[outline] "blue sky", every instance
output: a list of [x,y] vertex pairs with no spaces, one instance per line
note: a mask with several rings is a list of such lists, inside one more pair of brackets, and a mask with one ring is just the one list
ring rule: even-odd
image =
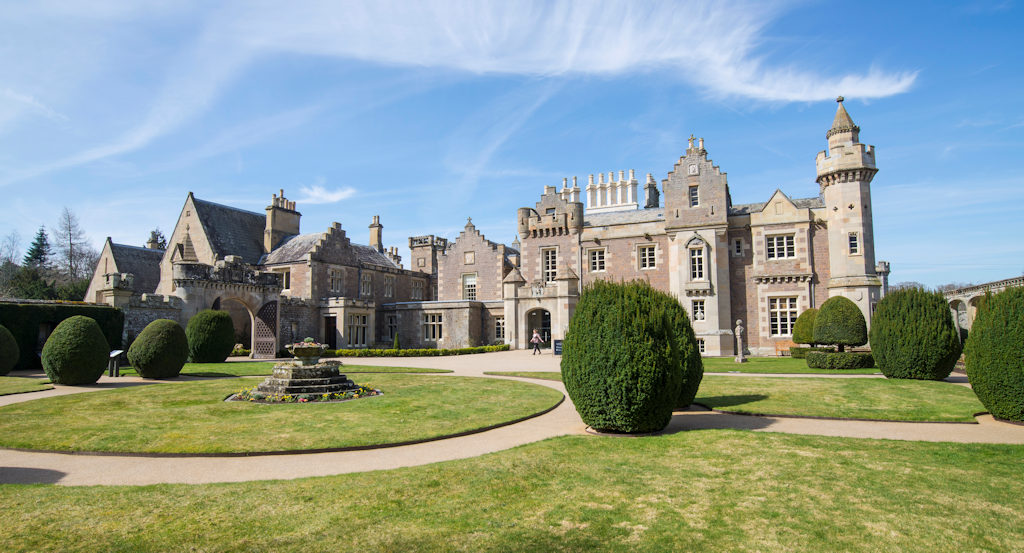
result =
[[535,203],[544,187],[575,175],[632,169],[662,180],[682,153],[690,134],[705,138],[709,156],[727,172],[734,203],[766,201],[777,187],[793,197],[816,196],[814,157],[823,147],[840,93],[867,143],[876,145],[879,170],[873,185],[877,258],[892,262],[892,282],[984,282],[1024,273],[1024,180],[1020,164],[1024,140],[1022,8],[1011,1],[937,2],[443,2],[137,2],[0,1],[0,190],[7,201],[0,236],[19,231],[23,250],[40,224],[54,225],[63,206],[73,209],[96,247],[108,236],[121,243],[142,244],[155,225],[169,233],[189,190],[198,197],[260,212],[279,188],[299,204],[304,232],[320,232],[337,220],[355,241],[366,243],[371,215],[381,214],[386,245],[405,248],[408,236],[429,233],[454,238],[469,217],[490,240],[512,242],[517,208]]

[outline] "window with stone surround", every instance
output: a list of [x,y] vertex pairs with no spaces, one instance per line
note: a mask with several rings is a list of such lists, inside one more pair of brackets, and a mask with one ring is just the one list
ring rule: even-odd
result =
[[424,299],[424,281],[416,279],[412,281],[411,292],[411,300],[420,300]]
[[773,235],[766,236],[766,255],[767,259],[776,259],[795,258],[795,235],[791,234]]
[[642,245],[638,247],[638,251],[639,269],[652,269],[656,268],[656,249],[655,245]]
[[395,277],[387,274],[384,278],[385,283],[384,298],[391,298],[394,296],[395,282]]
[[791,336],[797,316],[797,297],[768,297],[769,327],[771,336]]
[[281,276],[282,291],[290,290],[290,269],[284,269],[282,270],[273,271]]
[[706,352],[705,341],[703,338],[697,338],[696,341],[697,341],[698,349],[699,353],[703,355]]
[[388,339],[393,341],[398,332],[397,315],[391,314],[386,315],[385,323],[386,322],[387,339]]
[[368,314],[348,314],[347,343],[349,347],[365,347],[367,344]]
[[698,186],[689,186],[689,207],[695,207],[699,206],[699,190]]
[[605,248],[596,248],[594,249],[590,249],[588,254],[589,258],[589,266],[591,272],[604,272],[606,269],[605,262],[606,252]]
[[546,248],[541,250],[542,264],[542,280],[546,283],[550,283],[555,281],[557,272],[557,248]]
[[343,274],[341,270],[337,269],[329,269],[329,284],[331,295],[338,295],[343,293]]
[[851,232],[848,234],[849,252],[850,255],[856,255],[860,253],[859,240],[859,232]]
[[690,266],[690,278],[694,281],[705,280],[704,255],[704,250],[703,245],[699,247],[693,247],[689,248]]
[[495,342],[503,342],[505,338],[505,316],[496,316],[494,320],[495,320]]
[[705,321],[705,300],[692,300],[691,309],[692,317],[694,321]]
[[475,301],[477,297],[477,290],[476,286],[477,282],[477,274],[474,273],[470,274],[466,274],[462,275],[462,288],[463,292],[462,297],[463,300],[471,300]]
[[733,255],[737,257],[742,256],[743,252],[743,241],[740,237],[733,240]]
[[439,341],[442,337],[442,314],[438,313],[426,313],[423,317],[423,339],[426,341]]
[[361,282],[360,293],[361,297],[371,297],[373,293],[373,277],[372,273],[366,272],[361,275]]

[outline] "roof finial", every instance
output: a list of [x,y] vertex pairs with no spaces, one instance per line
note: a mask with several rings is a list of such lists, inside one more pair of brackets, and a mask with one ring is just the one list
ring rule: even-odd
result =
[[466,226],[472,226],[472,221],[471,217],[467,217],[467,222]]
[[688,148],[692,149],[694,147],[694,143],[695,137],[692,133],[688,140]]
[[844,97],[840,95],[840,96],[837,97],[836,100],[838,103],[842,103],[844,101]]

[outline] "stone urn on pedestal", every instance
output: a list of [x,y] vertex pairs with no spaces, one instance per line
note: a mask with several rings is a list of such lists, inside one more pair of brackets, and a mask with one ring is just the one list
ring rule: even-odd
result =
[[359,388],[355,383],[340,372],[341,361],[320,361],[320,357],[325,349],[325,345],[316,343],[309,339],[305,342],[285,346],[287,350],[295,356],[295,360],[274,365],[273,374],[256,388],[258,392],[276,395],[319,394],[338,393]]

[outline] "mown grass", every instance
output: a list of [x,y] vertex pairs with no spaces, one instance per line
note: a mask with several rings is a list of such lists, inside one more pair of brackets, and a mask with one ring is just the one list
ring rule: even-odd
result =
[[0,446],[37,449],[76,451],[209,453],[294,450],[359,446],[417,440],[472,430],[528,416],[553,406],[562,396],[558,391],[525,382],[475,378],[377,374],[359,378],[356,383],[383,390],[384,395],[340,403],[266,404],[221,401],[244,386],[258,385],[259,379],[169,383],[41,399],[0,408]]
[[[869,379],[781,378],[734,377],[711,374],[704,375],[695,402],[714,408],[741,413],[910,421],[974,422],[973,415],[986,410],[969,388],[944,382],[905,380]],[[494,371],[487,374],[561,381],[561,373],[546,371]]]
[[53,389],[53,385],[46,379],[3,376],[0,376],[0,396],[5,395]]
[[733,377],[712,374],[704,376],[695,402],[714,408],[730,411],[748,413],[910,421],[951,421],[974,422],[973,415],[985,410],[971,389],[966,387],[944,382],[908,380],[865,379],[782,378]]
[[395,470],[296,480],[207,485],[162,485],[138,487],[0,486],[1,517],[6,551],[190,551],[221,552],[400,551],[529,552],[568,551],[889,552],[1020,552],[1024,546],[1024,447],[868,440],[715,430],[638,438],[579,436],[557,438],[473,459]]
[[[269,376],[272,372],[275,362],[267,362],[237,362],[215,363],[186,363],[182,370],[181,375],[203,377],[262,376]],[[357,373],[450,373],[450,370],[440,369],[379,366],[351,364],[346,363],[341,368],[342,374]],[[136,376],[137,372],[132,367],[122,367],[121,374],[127,376]]]
[[879,370],[874,368],[866,369],[839,370],[825,369],[814,369],[807,367],[806,359],[794,359],[790,357],[748,357],[747,363],[736,363],[733,357],[707,357],[702,359],[705,372],[729,372],[752,373],[787,374],[881,374]]

